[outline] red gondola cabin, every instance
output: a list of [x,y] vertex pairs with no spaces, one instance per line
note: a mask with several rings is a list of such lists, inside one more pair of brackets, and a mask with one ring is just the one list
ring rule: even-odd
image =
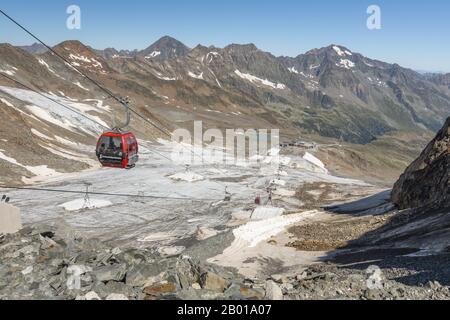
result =
[[113,132],[107,132],[102,135],[97,143],[96,152],[97,157],[101,164],[106,167],[121,168],[133,168],[139,159],[138,152],[138,145],[137,140],[133,133],[129,132]]

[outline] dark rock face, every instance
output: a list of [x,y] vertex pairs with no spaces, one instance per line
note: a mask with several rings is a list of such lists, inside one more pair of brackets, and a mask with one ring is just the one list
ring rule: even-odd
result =
[[450,116],[444,126],[433,141],[427,147],[416,161],[411,164],[395,185],[393,190],[392,197],[393,202],[401,209],[421,207],[445,208],[450,207]]

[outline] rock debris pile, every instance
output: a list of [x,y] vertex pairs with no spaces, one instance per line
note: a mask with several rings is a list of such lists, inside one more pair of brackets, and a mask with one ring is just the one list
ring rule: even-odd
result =
[[[52,227],[26,227],[14,235],[0,235],[0,299],[36,299],[49,300],[53,299],[78,300],[123,300],[194,299],[227,299],[234,300],[266,298],[265,281],[258,284],[249,282],[230,271],[214,266],[206,266],[187,256],[162,257],[156,250],[124,249],[110,247],[96,240],[72,236],[62,236]],[[269,295],[276,291],[271,284]]]

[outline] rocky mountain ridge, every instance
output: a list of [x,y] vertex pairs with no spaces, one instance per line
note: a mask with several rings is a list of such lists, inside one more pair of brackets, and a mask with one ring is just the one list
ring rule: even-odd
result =
[[148,59],[155,59],[160,60],[171,59],[186,55],[190,50],[188,47],[179,41],[169,36],[164,36],[148,47],[142,50],[117,50],[114,48],[107,48],[103,50],[92,49],[99,55],[100,55],[106,59],[131,58],[135,58],[139,56]]
[[[217,104],[218,100],[229,99],[230,94],[243,96],[261,108],[298,130],[357,143],[367,143],[388,132],[421,128],[436,131],[441,127],[450,109],[450,93],[445,76],[430,79],[414,71],[365,57],[342,46],[334,45],[309,51],[294,58],[286,57],[277,57],[258,49],[254,44],[242,45],[233,44],[223,48],[197,46],[191,50],[179,41],[165,36],[143,51],[92,50],[80,44],[71,48],[73,56],[83,57],[88,50],[97,56],[94,61],[103,60],[102,66],[110,67],[123,76],[130,76],[130,81],[137,82],[133,75],[127,72],[133,70],[145,77],[154,76],[165,86],[171,86],[170,81],[182,81],[191,84],[202,80],[211,91],[216,91],[214,95],[206,95],[200,91],[183,94],[183,88],[176,87],[177,93],[190,108]],[[232,107],[233,102],[229,101],[225,106]],[[74,61],[74,67],[81,62]],[[62,43],[55,48],[62,48]]]
[[392,196],[395,203],[402,209],[423,207],[441,209],[450,207],[450,116],[443,127],[422,153],[406,170],[394,187]]
[[[367,144],[399,135],[413,141],[437,131],[450,112],[450,91],[448,87],[408,69],[367,58],[342,46],[335,45],[313,50],[293,58],[275,56],[259,49],[253,44],[242,45],[234,44],[222,48],[198,46],[192,49],[169,37],[165,37],[144,51],[95,50],[77,41],[67,41],[55,46],[55,50],[70,62],[69,66],[49,52],[34,54],[7,44],[0,45],[0,103],[5,116],[2,121],[15,128],[24,127],[20,134],[13,131],[4,132],[0,147],[4,155],[3,160],[20,157],[24,159],[21,167],[9,160],[8,167],[13,166],[13,171],[22,172],[26,166],[49,163],[37,161],[44,152],[37,150],[42,146],[51,150],[53,166],[59,169],[58,160],[63,167],[68,159],[75,162],[83,152],[77,144],[82,145],[84,150],[94,143],[101,130],[87,127],[94,126],[76,120],[70,130],[61,116],[65,112],[59,107],[37,97],[6,77],[11,77],[82,112],[103,122],[105,127],[112,127],[123,118],[123,108],[89,80],[79,74],[73,67],[78,68],[116,95],[130,97],[133,106],[143,115],[170,131],[178,127],[192,128],[192,120],[203,120],[205,128],[278,128],[286,137],[316,136],[342,143]],[[133,117],[130,129],[135,130],[140,139],[153,140],[161,136],[161,132]],[[34,144],[33,153],[24,158],[24,151],[14,143],[16,136],[25,135],[32,137],[26,141]],[[403,158],[393,164],[403,169]],[[54,145],[65,151],[55,154]],[[42,113],[42,107],[50,114]],[[66,143],[73,140],[75,145]]]

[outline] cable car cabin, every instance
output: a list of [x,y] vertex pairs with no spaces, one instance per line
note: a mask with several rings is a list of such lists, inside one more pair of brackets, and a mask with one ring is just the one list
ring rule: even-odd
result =
[[123,168],[133,168],[139,159],[138,152],[138,143],[133,133],[129,132],[113,132],[115,131],[102,134],[97,144],[96,151],[97,158],[104,167]]

